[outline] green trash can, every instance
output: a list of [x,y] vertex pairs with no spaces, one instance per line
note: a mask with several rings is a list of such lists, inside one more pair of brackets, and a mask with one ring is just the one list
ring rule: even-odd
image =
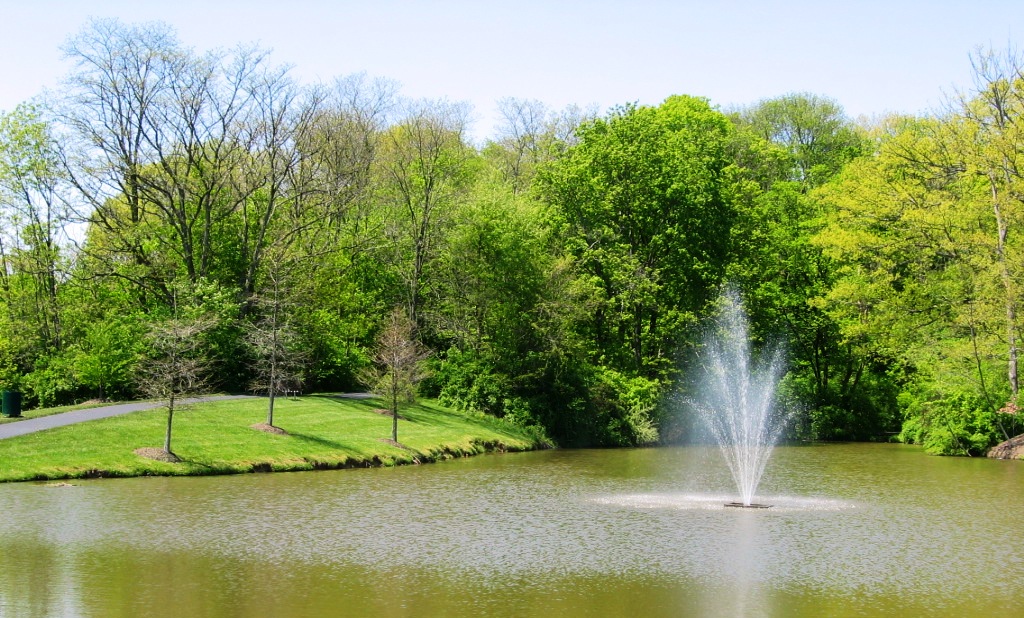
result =
[[0,395],[0,408],[2,408],[3,415],[7,417],[21,417],[21,393],[17,391],[5,390]]

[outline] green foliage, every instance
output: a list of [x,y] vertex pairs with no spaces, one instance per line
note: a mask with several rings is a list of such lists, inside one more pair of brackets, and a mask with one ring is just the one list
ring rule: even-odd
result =
[[479,411],[501,417],[523,428],[540,428],[561,444],[573,445],[624,446],[651,444],[658,441],[658,409],[661,397],[661,386],[658,382],[637,376],[631,377],[609,368],[580,366],[563,367],[557,375],[538,376],[535,382],[503,374],[492,364],[475,353],[451,350],[443,363],[439,363],[435,378],[441,386],[440,401],[458,409]]
[[673,96],[657,108],[628,106],[615,109],[606,117],[584,124],[576,131],[580,142],[538,173],[538,195],[556,208],[566,249],[578,262],[581,277],[595,286],[600,304],[584,325],[586,336],[595,346],[593,362],[649,377],[660,377],[672,372],[673,353],[684,328],[705,305],[725,270],[733,212],[723,185],[727,162],[725,145],[730,126],[726,118],[701,99]]
[[846,163],[860,155],[865,148],[865,140],[854,128],[845,116],[841,107],[834,100],[808,93],[795,93],[761,101],[740,113],[739,121],[753,133],[768,142],[779,146],[788,153],[790,162],[787,170],[778,166],[776,157],[758,157],[751,163],[756,167],[767,166],[776,170],[775,177],[780,180],[793,180],[809,188],[818,186],[839,172]]
[[48,407],[74,400],[81,390],[81,385],[75,380],[73,360],[67,354],[39,358],[34,369],[21,378],[20,387],[24,392],[25,401],[24,406]]
[[[168,27],[98,20],[69,41],[65,51],[76,62],[58,115],[26,105],[0,117],[0,385],[21,387],[30,403],[64,403],[84,397],[135,396],[131,367],[155,356],[139,336],[146,324],[208,316],[212,323],[197,337],[219,388],[239,392],[251,384],[254,352],[244,342],[268,280],[278,276],[305,367],[298,367],[310,389],[355,390],[391,308],[401,304],[415,324],[416,337],[435,352],[435,375],[421,387],[452,405],[538,428],[565,445],[644,444],[664,434],[659,395],[679,376],[679,360],[725,279],[734,282],[746,299],[755,346],[778,341],[788,351],[787,404],[799,410],[798,437],[814,439],[877,439],[895,431],[898,392],[904,392],[905,436],[943,452],[976,452],[991,433],[983,411],[1018,402],[1019,311],[1024,299],[1024,176],[1017,165],[1024,126],[1024,86],[1020,58],[978,54],[976,92],[963,94],[943,117],[893,117],[859,128],[829,98],[796,92],[723,114],[704,99],[675,95],[657,106],[623,105],[598,118],[572,107],[553,113],[538,102],[508,99],[499,103],[505,122],[481,150],[466,139],[469,110],[458,102],[399,100],[391,85],[352,78],[327,91],[301,87],[262,53],[201,54],[181,46]],[[88,226],[72,260],[70,205],[81,207]],[[906,398],[914,391],[974,393],[985,405],[971,406],[946,394]]]
[[901,419],[898,412],[897,395],[899,391],[896,381],[879,367],[864,373],[857,388],[851,392],[839,390],[842,380],[836,380],[824,392],[820,391],[814,374],[797,366],[785,375],[778,388],[778,404],[788,411],[794,423],[788,432],[792,438],[803,440],[828,441],[870,441],[887,440],[898,431]]
[[736,222],[732,229],[733,256],[728,269],[729,279],[743,291],[755,342],[782,341],[788,353],[789,372],[783,385],[789,399],[800,402],[796,434],[802,438],[830,440],[873,439],[893,430],[892,391],[895,385],[888,371],[891,355],[865,345],[863,339],[851,337],[836,313],[828,311],[820,300],[833,292],[841,275],[840,262],[815,241],[829,222],[827,202],[816,189],[859,163],[857,158],[866,154],[867,136],[855,129],[835,102],[812,95],[796,94],[763,101],[734,115],[737,129],[731,145],[740,168],[735,175]]
[[597,417],[597,424],[602,431],[597,443],[604,445],[624,446],[653,444],[657,442],[659,437],[656,414],[661,396],[661,387],[658,382],[638,376],[629,377],[610,368],[598,368],[595,377],[596,384],[590,389],[592,399],[591,404]]
[[975,394],[961,391],[956,391],[946,394],[931,394],[907,391],[902,398],[905,420],[899,437],[902,442],[923,445],[927,452],[939,455],[982,455],[992,446],[1006,438],[1006,428],[1001,426],[1000,414]]
[[6,390],[11,389],[15,390],[19,388],[21,372],[16,361],[16,352],[9,340],[0,338],[0,390]]
[[511,381],[507,376],[497,373],[493,365],[471,350],[463,351],[456,349],[450,349],[442,362],[435,362],[431,380],[438,388],[438,399],[442,404],[461,410],[472,410],[492,415],[500,418],[507,415],[515,400]]
[[73,375],[80,384],[94,390],[96,397],[100,399],[123,398],[130,394],[129,387],[141,350],[144,331],[142,323],[137,316],[122,316],[94,322],[88,325],[84,337],[74,350],[73,357]]

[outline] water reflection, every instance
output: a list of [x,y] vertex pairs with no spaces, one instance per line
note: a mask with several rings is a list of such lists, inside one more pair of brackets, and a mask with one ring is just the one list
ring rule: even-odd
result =
[[479,615],[652,616],[987,615],[1014,613],[1024,589],[1018,582],[1024,547],[1010,532],[1024,525],[1024,473],[1019,463],[925,457],[914,449],[884,445],[842,445],[778,449],[761,491],[775,507],[760,512],[722,507],[732,498],[730,473],[699,449],[568,451],[491,456],[421,467],[184,479],[165,478],[89,481],[65,489],[26,484],[0,486],[0,616],[142,616]]

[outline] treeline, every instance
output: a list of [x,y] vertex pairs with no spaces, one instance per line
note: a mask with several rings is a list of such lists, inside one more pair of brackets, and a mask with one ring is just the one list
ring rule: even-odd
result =
[[781,342],[789,355],[779,403],[794,409],[793,437],[833,440],[903,438],[942,453],[975,454],[1016,431],[1018,317],[1024,187],[1020,176],[1023,66],[1015,57],[976,56],[978,83],[942,114],[855,124],[828,98],[798,93],[723,112],[702,98],[674,96],[657,106],[622,105],[602,115],[573,108],[554,112],[536,101],[501,100],[502,123],[482,147],[467,136],[470,108],[450,101],[407,100],[392,83],[357,75],[314,86],[297,83],[261,49],[200,53],[182,46],[168,27],[95,20],[65,45],[75,67],[58,94],[0,117],[0,387],[21,389],[30,405],[137,396],[161,348],[151,334],[191,321],[214,387],[228,391],[355,390],[372,362],[376,338],[397,306],[410,319],[419,342],[432,352],[421,393],[542,431],[564,445],[629,445],[686,438],[672,402],[724,282],[738,286],[746,300],[755,344]]

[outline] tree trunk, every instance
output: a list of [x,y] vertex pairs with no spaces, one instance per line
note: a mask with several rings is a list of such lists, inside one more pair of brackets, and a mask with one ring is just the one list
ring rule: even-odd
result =
[[392,428],[392,441],[397,443],[398,415],[399,386],[397,376],[392,376],[391,400],[393,421]]
[[392,413],[393,417],[392,434],[392,440],[397,443],[398,415],[398,408],[397,401],[393,408]]
[[173,393],[169,396],[168,407],[168,412],[164,446],[164,451],[169,454],[172,454],[171,447],[172,423],[174,411],[175,397]]
[[1013,402],[1017,402],[1019,389],[1018,376],[1018,353],[1016,339],[1016,310],[1013,283],[1006,256],[1006,241],[1008,233],[1008,227],[1000,206],[994,177],[990,179],[993,203],[993,210],[997,226],[997,241],[996,252],[1000,270],[1000,275],[1005,295],[1005,301],[1008,359],[1008,378]]

